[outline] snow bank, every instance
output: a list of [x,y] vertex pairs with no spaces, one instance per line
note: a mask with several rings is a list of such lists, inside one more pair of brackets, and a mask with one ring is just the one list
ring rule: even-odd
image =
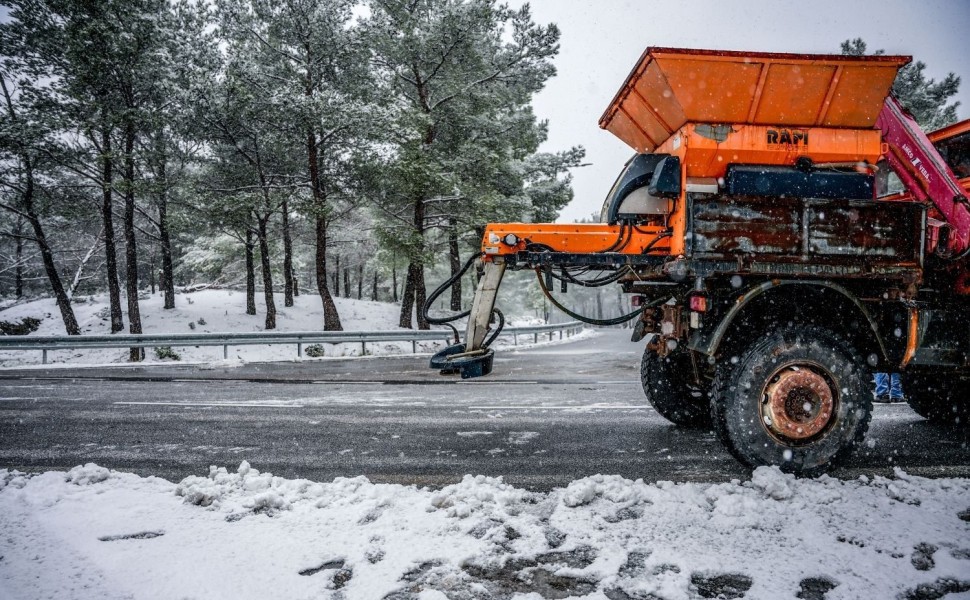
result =
[[[175,309],[164,310],[161,295],[154,295],[141,301],[144,333],[236,332],[263,331],[265,315],[260,304],[258,315],[245,315],[245,294],[237,291],[211,289],[177,294]],[[348,331],[397,331],[400,308],[397,304],[345,298],[334,298],[344,329]],[[277,331],[322,331],[323,317],[319,297],[313,294],[296,297],[293,307],[283,307],[282,297],[277,300]],[[41,323],[34,335],[64,335],[63,325],[54,299],[43,299],[13,306],[0,311],[0,320],[19,322],[28,317],[40,319]],[[91,335],[107,335],[111,331],[106,295],[78,298],[73,307],[82,332]],[[51,363],[122,363],[128,360],[128,349],[92,349],[80,351],[50,351],[48,358]],[[230,346],[230,360],[253,362],[297,359],[296,344],[259,346]],[[209,362],[222,360],[222,346],[210,347],[173,347],[182,362]],[[305,353],[306,360],[359,356],[362,350],[360,343],[320,344],[315,358]],[[0,352],[0,367],[13,367],[40,363],[39,351],[15,352]],[[413,350],[410,342],[367,343],[367,354],[410,354]],[[444,341],[424,341],[417,344],[418,352],[431,353],[444,347]],[[169,354],[147,348],[146,362],[163,362],[172,360]],[[533,325],[534,319],[510,319],[509,326]],[[499,339],[494,347],[503,348],[512,344],[511,340]],[[519,345],[531,345],[532,336],[523,336]],[[544,341],[540,335],[540,343],[557,343]]]
[[275,477],[244,462],[235,470],[212,467],[207,476],[192,476],[176,484],[107,470],[91,464],[64,473],[50,472],[35,476],[0,469],[0,598],[273,598],[416,599],[553,598],[664,599],[715,598],[930,598],[970,590],[970,480],[924,479],[897,470],[895,478],[801,480],[769,468],[756,469],[749,481],[709,484],[635,481],[597,474],[548,493],[535,493],[506,484],[501,479],[474,475],[439,490],[371,483],[365,477],[338,478],[328,483]]

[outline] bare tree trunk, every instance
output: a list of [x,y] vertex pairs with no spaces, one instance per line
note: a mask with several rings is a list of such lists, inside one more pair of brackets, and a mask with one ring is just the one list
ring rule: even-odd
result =
[[334,294],[336,297],[340,297],[341,282],[340,277],[341,272],[340,265],[340,255],[335,253],[334,258],[335,263],[334,274],[334,287],[335,289]]
[[412,328],[412,318],[414,299],[414,294],[412,274],[409,266],[405,281],[404,288],[401,297],[401,310],[399,326],[403,328]]
[[397,276],[396,265],[392,265],[392,290],[393,302],[397,303],[399,301],[398,292],[398,285]]
[[325,256],[327,237],[327,228],[323,217],[318,217],[316,226],[317,260],[316,275],[318,291],[322,299],[324,308],[324,331],[342,331],[342,325],[334,302],[327,287],[327,277]]
[[22,216],[18,215],[16,221],[14,232],[15,242],[15,294],[18,299],[23,298],[23,283],[24,279],[23,274],[23,226],[24,220]]
[[294,271],[292,274],[292,289],[294,297],[299,297],[300,293],[299,292],[299,280]]
[[423,310],[426,300],[426,286],[424,268],[423,264],[416,264],[415,292],[415,300],[417,320],[419,329],[426,330],[430,329],[430,325],[426,319]]
[[80,261],[73,278],[66,292],[69,299],[72,299],[83,278],[83,273],[85,268],[100,244],[101,236],[103,234],[103,230],[95,238],[91,246]]
[[[412,258],[408,266],[407,282],[403,298],[400,322],[401,327],[411,327],[411,310],[416,307],[418,329],[430,329],[429,324],[423,314],[423,308],[426,298],[426,285],[424,275],[424,268],[419,259]],[[423,245],[424,235],[425,204],[419,197],[414,204],[414,215],[413,226],[418,235],[419,240]],[[421,257],[423,248],[418,248],[412,256]]]
[[246,314],[251,315],[256,315],[257,313],[255,298],[255,269],[253,232],[250,227],[246,232],[245,252],[246,272]]
[[149,256],[149,278],[150,294],[154,296],[156,289],[156,277],[155,273],[156,255],[156,249],[153,247],[152,251]]
[[111,328],[111,333],[116,333],[124,330],[123,312],[121,307],[119,278],[117,262],[117,252],[113,222],[112,190],[113,182],[113,165],[111,153],[112,146],[111,141],[110,128],[105,125],[102,129],[102,199],[101,214],[104,231],[106,266],[107,279],[109,295],[109,305]]
[[[138,298],[138,262],[136,233],[134,220],[135,216],[135,176],[134,149],[136,138],[135,124],[129,118],[125,126],[125,141],[124,176],[125,190],[124,233],[126,245],[126,290],[129,324],[129,332],[133,334],[142,334],[142,328]],[[130,361],[135,362],[143,360],[145,351],[141,348],[130,348]]]
[[362,294],[364,274],[364,267],[363,263],[358,264],[357,291],[357,299],[360,300],[362,299]]
[[80,335],[79,326],[55,265],[52,252],[41,223],[35,211],[33,200],[34,187],[32,171],[29,161],[25,160],[26,182],[22,200],[27,218],[34,232],[34,237],[41,253],[43,264],[65,326],[66,334],[71,335]]
[[284,307],[292,307],[294,304],[294,297],[297,293],[295,287],[295,279],[293,274],[292,255],[292,241],[289,221],[288,200],[284,198],[281,205],[282,217],[282,227],[284,255],[283,260],[284,292]]
[[273,284],[267,235],[267,226],[270,215],[267,214],[258,218],[258,237],[260,253],[260,258],[264,291],[264,299],[266,307],[265,330],[271,330],[276,328],[276,311],[275,302],[273,294]]
[[346,267],[343,269],[344,285],[344,296],[348,298],[352,297],[351,287],[350,282],[350,267]]
[[[307,135],[308,165],[314,208],[316,213],[315,236],[316,245],[315,262],[315,270],[318,292],[322,301],[324,316],[324,330],[329,331],[341,331],[342,327],[336,307],[327,285],[326,245],[327,241],[327,205],[319,174],[317,141],[315,132],[309,128]],[[307,95],[311,95],[311,91],[308,86]]]
[[167,156],[164,152],[164,137],[161,141],[162,150],[158,170],[158,175],[160,182],[160,191],[158,201],[158,216],[159,238],[162,262],[162,274],[160,286],[164,294],[164,309],[175,309],[174,275],[170,235],[167,216],[168,183],[167,178]]
[[[458,240],[457,225],[454,219],[450,217],[449,221],[448,238],[449,251],[450,273],[453,278],[461,268]],[[453,283],[451,288],[450,309],[457,312],[461,310],[462,298],[462,286],[461,279],[457,278]]]
[[371,298],[372,301],[378,301],[378,272],[376,267],[373,274],[373,284]]

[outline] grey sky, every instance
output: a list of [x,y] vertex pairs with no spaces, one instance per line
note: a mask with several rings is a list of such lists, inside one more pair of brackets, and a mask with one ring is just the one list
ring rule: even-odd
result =
[[[604,195],[632,151],[612,135],[598,128],[597,120],[646,46],[659,46],[783,52],[837,53],[842,40],[861,36],[872,50],[883,48],[887,53],[911,55],[927,64],[928,75],[939,80],[951,71],[962,77],[959,118],[970,118],[970,1],[885,0],[881,1],[831,0],[770,1],[602,0],[594,2],[578,0],[531,0],[534,18],[539,23],[556,22],[562,30],[561,51],[555,62],[559,73],[536,98],[535,107],[538,117],[550,120],[550,139],[542,149],[553,150],[580,144],[586,147],[588,167],[574,171],[575,200],[561,213],[560,221],[573,221],[599,211]],[[518,7],[523,2],[515,0],[510,3]]]

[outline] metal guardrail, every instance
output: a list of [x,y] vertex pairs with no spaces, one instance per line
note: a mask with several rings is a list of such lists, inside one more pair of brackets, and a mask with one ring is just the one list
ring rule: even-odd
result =
[[[430,330],[376,331],[353,331],[331,332],[315,331],[293,332],[246,332],[163,334],[128,334],[77,336],[0,336],[0,350],[41,350],[43,364],[47,364],[48,351],[93,348],[223,346],[223,359],[228,359],[229,346],[297,344],[297,357],[302,357],[304,344],[325,344],[360,343],[362,352],[366,354],[366,343],[408,341],[412,342],[412,352],[417,354],[417,341],[453,341],[453,332],[449,329]],[[500,337],[512,336],[514,345],[518,344],[519,336],[532,335],[537,343],[540,335],[548,333],[551,341],[557,331],[560,339],[582,329],[585,325],[578,321],[565,323],[513,328],[505,328]]]

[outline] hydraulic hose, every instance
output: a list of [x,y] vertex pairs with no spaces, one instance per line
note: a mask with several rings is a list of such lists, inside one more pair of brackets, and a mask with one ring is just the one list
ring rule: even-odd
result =
[[[470,256],[462,268],[436,288],[426,300],[422,309],[422,315],[428,323],[448,326],[454,333],[456,343],[460,342],[458,331],[451,323],[459,319],[467,317],[471,314],[471,310],[464,311],[445,317],[431,317],[429,312],[432,305],[444,291],[451,288],[471,267],[483,254],[478,253]],[[493,308],[492,313],[498,317],[498,326],[489,337],[484,340],[481,348],[487,348],[499,335],[505,324],[504,314],[499,310]]]
[[540,269],[536,269],[536,272],[540,287],[545,295],[550,301],[555,306],[564,313],[573,318],[592,325],[603,326],[611,326],[626,322],[638,316],[645,310],[663,303],[667,299],[662,297],[649,303],[630,313],[611,319],[593,319],[574,312],[568,309],[556,300],[551,294],[546,286]]

